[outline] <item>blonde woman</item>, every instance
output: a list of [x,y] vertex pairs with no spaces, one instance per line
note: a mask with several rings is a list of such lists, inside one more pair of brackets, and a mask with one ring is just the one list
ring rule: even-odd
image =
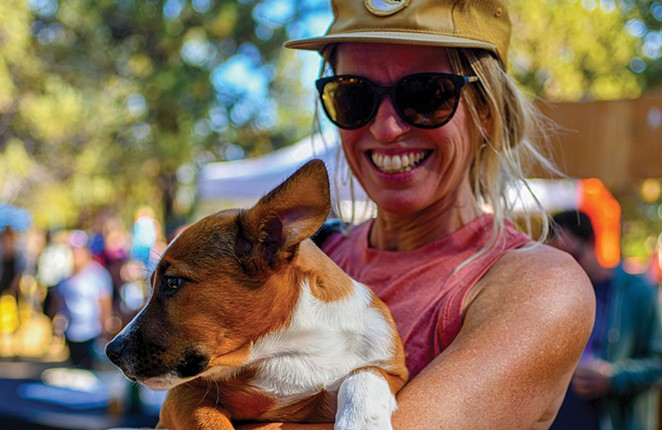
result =
[[[288,42],[286,47],[320,51],[331,72],[316,82],[325,114],[337,127],[348,166],[379,209],[376,218],[328,238],[322,248],[349,274],[372,287],[391,309],[405,345],[411,380],[397,395],[399,408],[393,418],[394,429],[547,429],[556,415],[592,327],[595,303],[591,286],[584,272],[569,255],[537,242],[514,227],[505,195],[506,187],[523,179],[525,163],[532,159],[545,162],[530,142],[539,125],[535,111],[506,72],[510,27],[507,4],[498,0],[332,0],[334,20],[324,36]],[[265,424],[253,428],[331,428],[331,425]]]

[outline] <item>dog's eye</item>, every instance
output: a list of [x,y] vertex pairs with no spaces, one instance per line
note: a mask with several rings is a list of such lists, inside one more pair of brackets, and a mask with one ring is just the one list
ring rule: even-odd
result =
[[184,279],[179,277],[171,276],[165,276],[164,280],[167,292],[173,292],[177,290],[183,286],[184,284]]

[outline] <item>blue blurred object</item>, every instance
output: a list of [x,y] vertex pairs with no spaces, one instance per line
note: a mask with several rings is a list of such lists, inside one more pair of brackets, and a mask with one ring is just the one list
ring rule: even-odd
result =
[[[0,377],[0,429],[23,430],[70,430],[74,429],[97,430],[106,430],[112,428],[153,428],[158,421],[158,410],[160,405],[154,404],[145,405],[141,403],[134,406],[127,404],[119,409],[114,407],[112,389],[103,378],[94,382],[73,378],[70,372],[80,372],[82,369],[52,369],[57,373],[63,373],[62,386],[51,385],[58,382],[58,378],[43,378],[52,381],[49,383],[38,376],[42,365],[31,363],[22,363],[20,367],[22,375],[17,378]],[[35,369],[35,376],[27,378],[31,368]],[[129,397],[115,400],[126,403]],[[0,368],[7,364],[0,361]]]
[[18,387],[18,393],[21,398],[40,401],[62,406],[72,409],[81,410],[106,407],[110,399],[110,394],[107,387],[98,387],[98,389],[91,391],[81,391],[63,387],[59,387],[47,385],[41,382],[32,382],[23,384]]
[[32,224],[32,216],[30,212],[23,208],[0,202],[0,229],[4,229],[5,227],[9,227],[13,230],[19,232],[25,232]]

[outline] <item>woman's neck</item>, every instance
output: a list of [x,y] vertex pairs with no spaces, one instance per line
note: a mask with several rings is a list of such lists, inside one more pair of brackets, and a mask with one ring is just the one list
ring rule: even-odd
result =
[[464,190],[457,193],[455,198],[440,201],[422,211],[415,213],[392,213],[380,211],[372,226],[369,236],[369,243],[371,248],[393,251],[406,251],[422,247],[454,232],[483,214],[470,191]]

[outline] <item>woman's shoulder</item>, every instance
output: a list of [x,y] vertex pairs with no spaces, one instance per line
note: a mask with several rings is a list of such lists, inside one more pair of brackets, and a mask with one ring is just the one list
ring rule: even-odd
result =
[[538,278],[542,281],[548,280],[553,281],[560,277],[564,279],[573,279],[580,278],[590,285],[587,275],[581,267],[571,255],[548,245],[532,241],[524,246],[507,251],[501,258],[494,267],[496,275],[503,276],[508,276],[509,273],[514,279],[522,274],[536,278]]
[[593,289],[586,273],[570,255],[547,245],[532,243],[505,253],[478,283],[465,308],[480,312],[483,308],[492,312],[497,305],[502,311],[522,309],[538,311],[552,320],[573,320],[579,324],[592,324],[595,301]]
[[453,342],[418,378],[438,384],[447,379],[449,375],[471,375],[470,381],[481,380],[481,390],[501,393],[494,401],[503,410],[516,410],[517,406],[526,403],[528,411],[534,411],[535,416],[519,416],[520,422],[547,422],[552,419],[562,401],[574,370],[591,332],[595,309],[595,300],[588,277],[570,255],[544,245],[531,243],[522,247],[507,251],[476,285],[476,294],[466,298],[462,328]]
[[513,293],[534,292],[548,298],[581,300],[585,296],[592,300],[594,294],[589,278],[579,264],[567,253],[541,243],[532,242],[520,248],[510,250],[503,255],[486,276],[485,279],[489,284],[497,287],[502,286]]
[[560,404],[571,376],[591,333],[595,312],[595,296],[588,277],[572,257],[565,253],[545,245],[535,244],[509,251],[504,255],[499,260],[478,283],[479,289],[466,305],[462,329],[454,343],[457,348],[467,345],[481,345],[475,354],[502,367],[515,389],[534,390],[542,384],[551,388],[541,398],[547,405]]

